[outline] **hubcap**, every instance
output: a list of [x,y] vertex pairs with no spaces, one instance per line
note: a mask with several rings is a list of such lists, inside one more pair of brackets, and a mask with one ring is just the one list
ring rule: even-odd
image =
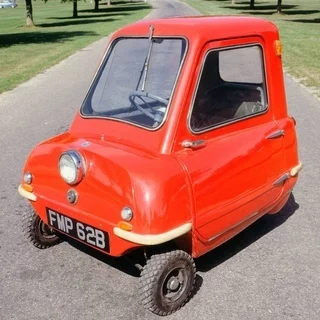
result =
[[163,283],[162,289],[162,293],[163,299],[167,301],[167,303],[171,303],[177,301],[184,293],[185,292],[188,280],[188,274],[185,269],[179,268],[175,268],[168,273]]
[[47,225],[41,221],[40,220],[39,226],[39,230],[41,235],[46,238],[50,239],[55,237],[56,235],[54,233],[53,229],[51,228]]
[[168,281],[167,286],[167,288],[172,291],[174,291],[178,289],[180,285],[180,283],[177,277],[173,277]]

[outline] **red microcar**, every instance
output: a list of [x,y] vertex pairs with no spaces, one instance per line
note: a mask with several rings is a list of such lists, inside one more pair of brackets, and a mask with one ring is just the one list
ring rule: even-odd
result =
[[266,20],[244,17],[189,17],[142,21],[125,27],[113,34],[108,48],[80,109],[68,131],[43,142],[33,150],[26,161],[19,193],[30,201],[33,209],[27,215],[24,226],[29,239],[37,248],[47,248],[58,243],[62,234],[80,241],[111,256],[134,256],[133,252],[143,252],[143,263],[134,263],[141,272],[139,288],[143,306],[158,315],[167,315],[177,310],[186,303],[194,287],[196,270],[193,260],[223,243],[264,215],[277,213],[287,201],[302,167],[298,157],[295,127],[295,121],[287,112],[279,35],[276,27]]

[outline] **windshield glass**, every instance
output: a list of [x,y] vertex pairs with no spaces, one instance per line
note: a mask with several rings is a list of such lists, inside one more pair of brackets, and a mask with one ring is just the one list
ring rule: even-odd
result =
[[110,118],[128,122],[152,129],[159,127],[163,122],[180,67],[185,53],[186,43],[185,39],[154,38],[150,39],[146,38],[121,38],[114,42],[112,48],[105,61],[102,65],[82,106],[81,113],[85,116]]

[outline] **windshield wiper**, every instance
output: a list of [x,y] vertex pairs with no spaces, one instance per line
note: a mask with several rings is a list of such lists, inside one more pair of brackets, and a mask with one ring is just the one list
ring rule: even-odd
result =
[[147,78],[148,73],[149,63],[150,61],[153,44],[153,40],[152,39],[154,31],[154,27],[151,25],[150,24],[149,35],[149,41],[150,41],[148,53],[147,57],[145,61],[144,68],[143,80],[141,89],[142,93],[144,91]]

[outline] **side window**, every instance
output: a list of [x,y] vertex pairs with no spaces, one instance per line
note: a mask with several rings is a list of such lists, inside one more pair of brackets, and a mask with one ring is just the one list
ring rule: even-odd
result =
[[231,122],[263,112],[267,107],[264,74],[263,54],[261,47],[257,45],[252,46],[230,49],[210,51],[206,56],[192,110],[190,121],[191,128],[195,133],[215,126]]

